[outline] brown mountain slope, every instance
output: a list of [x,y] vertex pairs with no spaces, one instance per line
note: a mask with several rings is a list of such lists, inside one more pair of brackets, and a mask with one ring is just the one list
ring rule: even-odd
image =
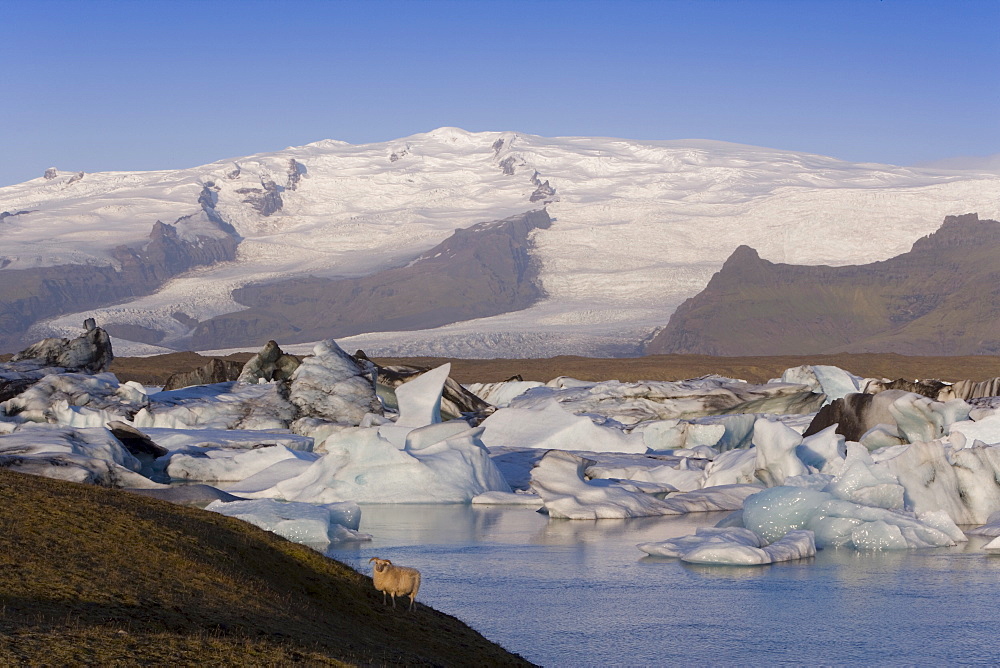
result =
[[890,259],[866,265],[836,267],[777,264],[761,259],[754,249],[741,245],[701,293],[681,304],[665,328],[649,344],[646,352],[721,355],[829,354],[843,352],[894,352],[910,355],[975,355],[1000,353],[1000,221],[980,220],[976,214],[947,217],[938,232],[917,241],[909,252]]
[[404,267],[382,271],[369,276],[347,279],[303,278],[235,289],[233,299],[251,308],[200,322],[192,336],[191,347],[201,349],[256,346],[270,338],[286,344],[353,335],[369,331],[393,331],[429,328],[453,322],[525,309],[543,295],[537,281],[537,268],[529,254],[532,230],[549,228],[551,220],[544,208],[498,221],[488,222],[457,230],[452,236]]
[[310,665],[528,665],[456,619],[422,605],[412,613],[384,606],[370,579],[340,563],[238,520],[129,493],[0,470],[0,664],[5,665]]

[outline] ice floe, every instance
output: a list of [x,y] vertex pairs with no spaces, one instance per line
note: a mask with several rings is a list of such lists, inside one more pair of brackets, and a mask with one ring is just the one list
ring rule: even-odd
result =
[[361,511],[357,504],[351,502],[318,504],[281,502],[268,499],[233,501],[215,501],[206,506],[206,510],[243,520],[284,537],[291,541],[308,545],[322,551],[332,542],[343,541],[367,541],[372,539],[371,535],[358,532]]

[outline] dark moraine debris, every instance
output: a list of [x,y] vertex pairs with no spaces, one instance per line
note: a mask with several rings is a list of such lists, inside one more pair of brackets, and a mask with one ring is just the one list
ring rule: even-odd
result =
[[834,401],[819,410],[807,429],[803,432],[803,436],[809,436],[817,433],[835,424],[837,424],[836,433],[843,435],[848,441],[859,441],[862,435],[873,425],[867,426],[866,413],[871,405],[875,395],[869,394],[853,393]]
[[163,387],[163,391],[179,389],[192,386],[227,382],[236,380],[240,375],[244,365],[236,361],[213,358],[206,364],[191,371],[176,373],[170,376]]
[[274,340],[269,340],[261,350],[257,353],[243,366],[239,375],[236,380],[241,383],[256,384],[262,381],[266,382],[275,381],[289,381],[302,361],[296,356],[284,353]]
[[349,336],[366,332],[415,330],[525,309],[544,296],[538,277],[538,268],[531,255],[533,231],[550,227],[551,219],[544,208],[497,221],[486,222],[457,230],[452,236],[403,266],[359,278],[331,279],[311,277],[243,287],[233,292],[233,299],[250,308],[199,323],[189,345],[194,349],[205,349],[256,346],[260,340],[274,339],[287,343],[300,343]]
[[936,379],[926,380],[909,380],[900,378],[892,381],[876,381],[869,383],[865,390],[869,394],[875,394],[883,391],[894,390],[900,390],[915,393],[933,399],[937,400],[944,389],[950,387],[948,384]]
[[118,420],[110,422],[106,425],[108,429],[123,445],[133,456],[151,460],[165,455],[169,453],[168,449],[155,443],[149,436],[132,426]]
[[[468,391],[460,384],[449,377],[446,381],[442,392],[441,407],[442,419],[464,418],[476,424],[494,411],[495,407]],[[416,378],[430,370],[430,367],[422,367],[403,365],[377,366],[377,385],[392,390]],[[359,360],[369,360],[361,350],[353,356]],[[384,391],[381,395],[386,399]]]
[[915,394],[903,390],[893,389],[873,394],[853,393],[835,401],[819,410],[807,429],[803,432],[803,436],[810,436],[837,423],[836,433],[841,434],[849,441],[859,441],[866,432],[880,424],[896,427],[897,423],[889,409],[894,402],[903,397]]
[[1000,396],[1000,377],[994,378],[982,381],[962,380],[955,383],[950,388],[953,397],[968,401],[990,397]]

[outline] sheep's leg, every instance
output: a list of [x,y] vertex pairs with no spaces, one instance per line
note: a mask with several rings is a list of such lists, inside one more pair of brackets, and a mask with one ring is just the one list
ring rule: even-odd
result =
[[392,602],[392,608],[394,609],[396,608],[395,601],[395,595],[396,594],[392,593],[390,595]]
[[386,593],[387,592],[383,591],[383,604],[387,606],[388,602],[386,598]]
[[410,611],[415,610],[416,605],[415,602],[415,594],[410,594],[411,601],[409,609]]

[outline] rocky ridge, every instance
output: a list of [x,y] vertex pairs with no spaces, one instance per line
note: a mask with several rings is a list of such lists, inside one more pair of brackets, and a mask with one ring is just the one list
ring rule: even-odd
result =
[[765,355],[894,352],[910,355],[983,355],[1000,353],[1000,251],[1000,221],[982,220],[975,213],[947,217],[938,231],[916,241],[908,253],[870,264],[835,267],[782,264],[763,260],[752,247],[738,247],[703,291],[680,306],[667,325],[646,347],[649,354]]

